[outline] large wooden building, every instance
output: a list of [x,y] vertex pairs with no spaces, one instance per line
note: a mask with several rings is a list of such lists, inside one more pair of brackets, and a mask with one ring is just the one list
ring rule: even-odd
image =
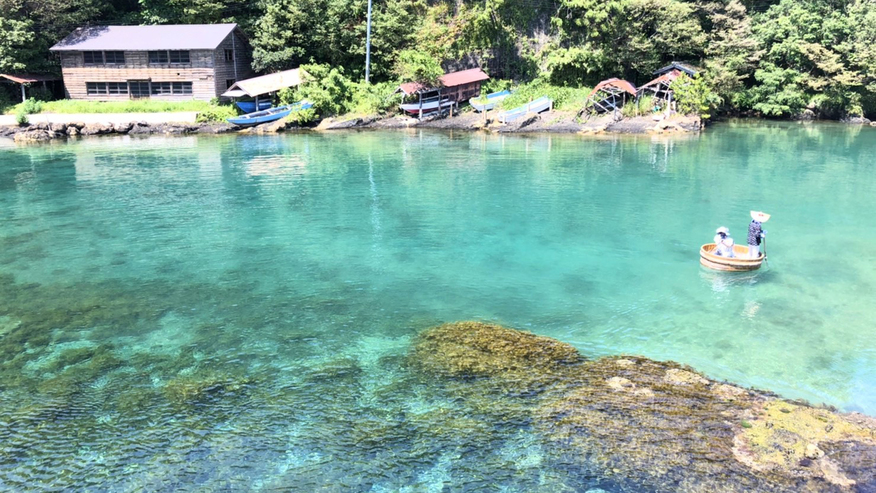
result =
[[219,96],[237,81],[251,76],[251,48],[246,38],[236,24],[205,25],[100,26],[79,28],[50,49],[59,54],[66,93],[68,98],[108,101],[135,98],[150,98],[173,101],[197,99],[208,100]]

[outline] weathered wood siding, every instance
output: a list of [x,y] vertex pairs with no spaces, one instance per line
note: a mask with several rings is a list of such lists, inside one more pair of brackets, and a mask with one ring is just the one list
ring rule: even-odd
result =
[[[85,65],[82,52],[61,52],[61,62],[65,88],[68,98],[105,101],[130,99],[129,94],[110,95],[106,94],[92,95],[87,94],[86,82],[124,82],[133,80],[159,82],[192,82],[192,94],[169,94],[149,95],[152,99],[175,101],[196,99],[207,100],[217,97],[226,90],[226,81],[234,78],[234,63],[225,61],[225,49],[234,49],[238,76],[242,79],[252,76],[250,46],[235,30],[216,50],[189,50],[190,63],[180,64],[149,64],[148,51],[125,51],[125,63],[121,65]],[[232,44],[232,36],[236,37]]]
[[[226,38],[214,52],[215,80],[215,89],[217,95],[221,94],[226,91],[229,86],[228,81],[234,82],[252,77],[254,73],[252,69],[252,63],[251,48],[247,40],[240,35],[236,30]],[[234,54],[234,62],[227,62],[225,56],[225,50],[232,50]]]
[[463,102],[473,97],[476,97],[480,95],[481,83],[480,81],[467,84],[460,85],[442,89],[442,96],[447,96],[450,100],[458,102]]

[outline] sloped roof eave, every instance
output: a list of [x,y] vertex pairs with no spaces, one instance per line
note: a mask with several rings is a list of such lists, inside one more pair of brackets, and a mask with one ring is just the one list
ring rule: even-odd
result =
[[81,51],[136,51],[159,50],[214,50],[233,32],[242,33],[236,23],[226,24],[194,24],[131,26],[87,26],[78,28],[48,50],[54,52]]

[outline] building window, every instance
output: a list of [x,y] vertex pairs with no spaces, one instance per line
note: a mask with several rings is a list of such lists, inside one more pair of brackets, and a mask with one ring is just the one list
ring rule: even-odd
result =
[[171,94],[171,87],[172,87],[170,82],[152,82],[151,87],[151,95]]
[[149,64],[186,64],[190,63],[190,51],[149,51]]
[[103,58],[103,52],[99,51],[84,51],[83,54],[84,59],[84,63],[88,65],[96,65],[104,63]]
[[149,81],[128,81],[129,91],[132,98],[137,98],[148,97],[150,93],[149,85]]
[[104,54],[105,64],[124,64],[125,60],[124,51],[105,51]]
[[230,88],[235,82],[235,79],[226,79],[226,89]]
[[87,82],[86,85],[88,95],[99,95],[108,94],[107,87],[107,82]]
[[108,82],[107,84],[108,94],[113,95],[128,95],[128,84],[125,82]]
[[233,62],[234,60],[234,51],[230,49],[226,49],[224,50],[225,56],[225,61],[228,62]]
[[168,94],[181,95],[188,95],[192,94],[192,82],[151,82],[151,95],[164,95]]
[[190,63],[190,56],[189,51],[170,51],[169,54],[170,63],[175,64],[185,64]]
[[190,95],[193,93],[192,86],[192,82],[173,82],[173,94],[179,94]]
[[164,51],[148,51],[149,61],[150,64],[167,64],[169,60],[168,56],[168,52]]

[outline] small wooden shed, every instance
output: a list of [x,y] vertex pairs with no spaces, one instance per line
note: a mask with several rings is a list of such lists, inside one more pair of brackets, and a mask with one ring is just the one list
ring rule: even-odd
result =
[[671,103],[673,96],[670,87],[673,81],[683,74],[693,77],[698,73],[698,70],[690,65],[678,62],[674,62],[654,72],[657,77],[638,88],[637,96],[640,98],[644,96],[651,96],[657,99]]
[[21,94],[22,102],[26,101],[26,86],[41,82],[44,89],[49,89],[48,82],[54,83],[61,80],[60,77],[44,75],[22,74],[0,74],[0,78],[13,83],[19,84]]
[[482,82],[489,79],[488,75],[479,68],[464,70],[445,74],[439,78],[437,87],[428,87],[416,82],[412,82],[401,84],[396,92],[402,92],[406,97],[418,94],[419,100],[437,96],[448,99],[453,102],[461,102],[480,95]]

